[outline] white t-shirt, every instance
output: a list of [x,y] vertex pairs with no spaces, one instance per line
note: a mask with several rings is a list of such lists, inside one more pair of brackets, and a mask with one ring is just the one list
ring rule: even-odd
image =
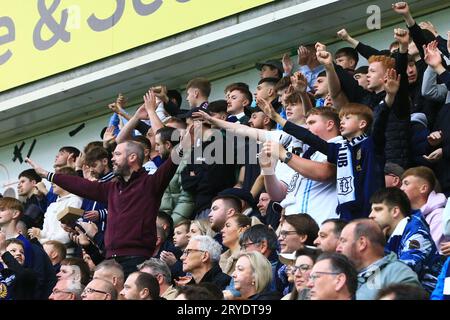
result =
[[[338,204],[337,198],[336,181],[335,179],[325,182],[312,180],[304,177],[284,163],[279,162],[275,170],[275,174],[277,178],[288,186],[286,198],[280,203],[285,209],[285,215],[289,215],[302,213],[306,213],[313,217],[320,227],[323,221],[327,219],[340,217],[336,213],[336,208]],[[310,160],[320,162],[327,162],[327,156],[317,151],[311,155]],[[339,136],[327,141],[333,143],[343,139]]]
[[41,237],[39,241],[42,243],[44,243],[49,240],[55,240],[60,242],[66,244],[70,243],[69,235],[62,227],[60,222],[57,218],[58,213],[68,207],[81,208],[83,200],[79,197],[73,194],[70,194],[65,196],[56,198],[58,199],[49,205],[45,214],[44,219],[43,228],[41,232]]

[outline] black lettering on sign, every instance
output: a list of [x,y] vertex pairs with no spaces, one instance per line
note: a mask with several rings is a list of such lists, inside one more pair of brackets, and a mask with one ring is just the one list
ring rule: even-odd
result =
[[18,159],[21,164],[23,161],[23,160],[21,152],[25,144],[25,142],[22,142],[19,148],[17,145],[15,145],[13,153],[14,156],[12,160],[14,163]]
[[31,145],[26,157],[29,158],[30,158],[31,155],[33,150],[36,143],[36,139],[34,139]]

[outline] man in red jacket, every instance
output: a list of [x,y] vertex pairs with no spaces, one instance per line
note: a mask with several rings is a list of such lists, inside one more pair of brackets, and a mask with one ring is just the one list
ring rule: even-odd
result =
[[[123,268],[126,276],[137,270],[136,266],[151,257],[155,248],[156,238],[156,218],[164,191],[175,173],[179,162],[171,159],[179,160],[183,153],[181,144],[172,151],[171,155],[158,170],[154,175],[148,175],[142,166],[144,157],[143,147],[138,143],[133,141],[127,141],[117,145],[112,158],[114,174],[118,177],[117,181],[99,182],[89,181],[80,177],[52,173],[47,171],[29,159],[26,160],[34,169],[41,176],[74,194],[100,202],[108,203],[108,222],[105,233],[106,259],[115,259]],[[183,144],[189,143],[190,139],[182,139],[189,142]]]

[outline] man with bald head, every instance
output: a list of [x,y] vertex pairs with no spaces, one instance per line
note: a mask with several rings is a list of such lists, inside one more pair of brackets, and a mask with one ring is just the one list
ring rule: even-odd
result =
[[358,272],[358,288],[356,294],[357,300],[374,300],[379,290],[391,284],[398,283],[421,286],[416,273],[404,263],[399,261],[395,253],[384,256],[385,237],[380,227],[376,222],[369,219],[357,219],[346,225],[342,231],[336,251],[346,256],[355,266]]
[[123,289],[125,280],[123,270],[120,264],[112,259],[110,260],[105,260],[95,267],[95,271],[93,275],[93,279],[99,279],[107,281],[112,283],[118,294]]
[[82,300],[117,300],[118,295],[116,290],[112,284],[108,281],[99,279],[94,279],[88,283],[81,296]]
[[136,266],[152,256],[156,242],[156,219],[162,196],[175,172],[183,154],[183,150],[190,148],[191,141],[188,129],[186,134],[177,148],[173,149],[170,156],[154,175],[148,175],[143,167],[144,153],[140,143],[133,141],[126,141],[117,145],[112,157],[113,171],[117,178],[113,181],[103,182],[89,181],[80,177],[52,173],[47,171],[29,159],[27,161],[39,175],[68,191],[79,196],[108,204],[108,221],[105,232],[106,259],[115,259],[122,267],[126,278],[131,273],[137,270]]

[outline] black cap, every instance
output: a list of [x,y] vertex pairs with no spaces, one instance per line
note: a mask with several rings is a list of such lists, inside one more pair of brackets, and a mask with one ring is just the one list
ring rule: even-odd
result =
[[384,171],[385,174],[392,174],[398,177],[401,177],[403,174],[405,170],[399,165],[395,163],[389,162],[388,162],[385,164]]
[[238,188],[228,188],[218,193],[218,195],[216,198],[226,197],[230,197],[235,198],[239,200],[244,200],[250,207],[255,208],[256,206],[256,202],[251,193],[248,191],[244,189]]
[[279,71],[282,75],[284,73],[284,69],[281,61],[279,60],[267,60],[267,61],[260,63],[256,63],[255,65],[258,70],[260,70],[266,65],[270,66],[279,70]]

